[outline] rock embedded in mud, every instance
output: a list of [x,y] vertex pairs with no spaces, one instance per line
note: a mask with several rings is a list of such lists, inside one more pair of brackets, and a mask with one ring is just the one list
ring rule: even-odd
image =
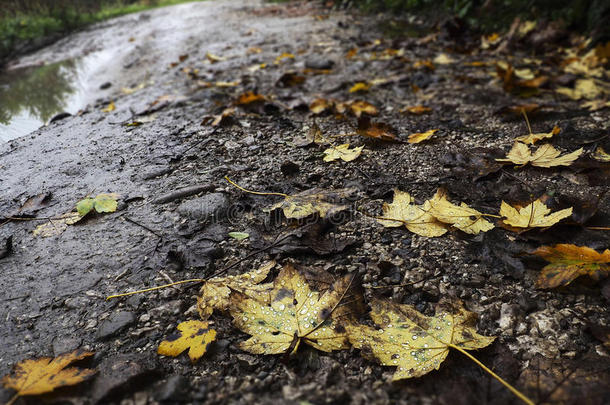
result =
[[187,218],[195,220],[216,220],[225,216],[229,205],[229,201],[225,194],[221,193],[212,193],[195,199],[183,202],[178,208],[177,210],[180,215]]
[[305,67],[311,69],[317,69],[324,70],[331,69],[335,64],[333,60],[319,56],[313,55],[308,58],[305,62]]

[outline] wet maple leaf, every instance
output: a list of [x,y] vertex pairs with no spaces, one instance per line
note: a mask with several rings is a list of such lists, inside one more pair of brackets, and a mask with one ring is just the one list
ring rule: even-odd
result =
[[605,162],[610,162],[610,154],[607,153],[602,147],[598,147],[592,154],[591,157],[596,160],[598,161]]
[[370,138],[377,139],[384,141],[397,141],[398,139],[395,134],[396,132],[393,127],[387,124],[378,122],[379,123],[372,123],[368,117],[361,117],[358,121],[358,128],[357,132],[362,136]]
[[463,353],[468,350],[473,350],[485,347],[491,344],[495,338],[479,335],[476,331],[475,323],[476,315],[466,310],[460,302],[443,301],[437,306],[435,317],[428,317],[420,313],[412,306],[399,304],[389,300],[375,299],[371,302],[371,316],[377,327],[362,325],[347,325],[351,345],[362,350],[364,355],[376,358],[381,364],[398,367],[392,380],[419,377],[438,369],[449,353],[451,347]]
[[281,208],[286,218],[298,219],[302,219],[312,215],[317,214],[322,218],[328,217],[347,209],[348,205],[332,202],[331,201],[345,198],[356,192],[357,188],[346,188],[329,191],[318,189],[307,190],[293,195],[286,195],[284,200],[270,207],[267,211],[271,211]]
[[583,147],[571,153],[560,156],[561,152],[555,149],[552,145],[548,144],[542,145],[532,154],[528,146],[520,142],[516,142],[505,158],[500,159],[496,159],[496,161],[503,162],[509,162],[522,166],[528,164],[539,167],[569,166],[583,153]]
[[93,210],[99,213],[108,213],[115,212],[118,206],[117,199],[119,195],[115,193],[102,193],[93,198],[86,198],[78,202],[76,206],[77,211],[80,216],[84,216]]
[[336,280],[331,287],[322,292],[312,291],[304,276],[290,265],[286,265],[275,280],[271,296],[270,304],[266,305],[237,293],[232,295],[231,313],[236,327],[252,337],[238,345],[241,349],[255,354],[269,354],[294,353],[302,342],[322,351],[328,352],[350,348],[345,326],[353,321],[354,317],[349,308],[358,298],[353,296],[354,277],[349,275]]
[[62,354],[55,358],[45,357],[37,359],[30,359],[21,361],[15,365],[11,374],[3,377],[2,382],[4,387],[13,389],[17,391],[16,396],[37,395],[50,392],[59,387],[74,385],[86,380],[95,374],[97,370],[87,369],[82,369],[74,367],[66,368],[70,363],[92,356],[95,353],[78,349],[68,353]]
[[598,280],[610,274],[610,250],[605,250],[602,254],[588,247],[581,247],[569,244],[558,244],[553,247],[549,246],[542,246],[532,253],[544,259],[550,263],[543,268],[536,282],[537,288],[554,288],[567,285],[580,276],[586,275],[595,280]]
[[359,157],[363,150],[364,146],[356,147],[352,149],[349,149],[349,142],[338,146],[329,148],[324,151],[325,156],[323,160],[326,162],[334,161],[340,159],[347,162],[352,161]]
[[435,237],[443,235],[447,232],[447,227],[430,214],[431,205],[430,201],[426,201],[422,206],[415,205],[413,197],[409,193],[394,189],[394,198],[391,204],[383,203],[383,216],[376,221],[385,227],[399,227],[404,225],[408,230],[419,235],[429,237]]
[[550,138],[560,133],[561,129],[559,127],[555,126],[550,133],[533,133],[515,138],[515,140],[521,142],[525,144],[533,145],[538,141],[543,139]]
[[68,213],[62,214],[59,218],[55,218],[47,222],[36,227],[33,232],[33,236],[47,237],[56,236],[61,234],[67,229],[68,225],[72,225],[76,223],[82,219],[82,217],[79,213],[75,212],[70,212]]
[[572,207],[555,212],[550,215],[551,211],[539,198],[526,206],[516,209],[502,200],[500,211],[500,215],[504,217],[504,223],[514,227],[521,228],[549,227],[568,217],[572,214]]
[[193,364],[195,362],[205,354],[209,346],[216,338],[216,330],[208,328],[208,322],[194,320],[181,322],[177,327],[179,333],[170,336],[165,340],[161,342],[158,348],[158,354],[167,356],[176,357],[189,348],[188,356]]
[[214,310],[226,311],[229,309],[231,292],[236,291],[253,299],[263,302],[269,302],[269,293],[272,287],[271,283],[260,284],[268,275],[270,271],[275,265],[276,261],[271,261],[264,264],[259,268],[243,274],[212,278],[206,281],[201,288],[197,300],[197,308],[200,315],[203,320],[207,320],[212,314]]
[[470,234],[477,234],[481,232],[486,232],[494,228],[493,224],[483,218],[484,214],[470,207],[466,204],[462,202],[460,205],[456,205],[447,200],[446,192],[440,188],[433,198],[429,200],[431,207],[429,212],[433,217],[442,222],[449,224],[458,229]]
[[432,129],[422,133],[414,133],[410,135],[409,134],[408,141],[410,143],[419,143],[426,140],[430,139],[433,135],[435,133],[439,130],[437,129]]

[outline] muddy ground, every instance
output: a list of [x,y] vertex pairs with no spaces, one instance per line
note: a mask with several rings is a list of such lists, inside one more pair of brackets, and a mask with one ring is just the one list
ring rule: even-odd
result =
[[[146,404],[161,403],[395,403],[424,404],[519,403],[512,394],[459,353],[452,353],[440,369],[418,379],[391,384],[392,369],[364,359],[355,349],[327,354],[303,346],[295,357],[250,355],[235,346],[247,336],[232,327],[228,315],[211,317],[220,337],[203,359],[193,366],[186,356],[171,358],[157,356],[156,347],[180,322],[196,318],[197,283],[108,301],[105,296],[195,277],[206,277],[237,262],[229,274],[246,272],[270,258],[338,276],[358,272],[367,295],[390,297],[430,315],[441,296],[456,296],[479,315],[478,331],[497,338],[493,345],[474,354],[536,402],[605,404],[610,400],[610,354],[591,329],[610,326],[608,284],[578,281],[560,291],[535,289],[535,280],[543,263],[526,254],[542,244],[573,243],[601,250],[610,247],[608,232],[588,228],[609,225],[608,171],[598,167],[540,169],[508,167],[482,174],[480,156],[509,150],[514,138],[528,132],[521,117],[499,114],[498,110],[524,101],[506,92],[489,71],[463,62],[503,60],[508,56],[479,50],[478,36],[444,26],[435,42],[421,39],[437,30],[420,25],[416,18],[400,36],[384,17],[356,15],[302,4],[274,5],[251,0],[193,3],[126,16],[90,28],[15,62],[21,65],[52,61],[113,47],[116,55],[100,69],[98,86],[110,81],[111,87],[97,91],[82,113],[58,120],[25,137],[0,145],[0,214],[13,215],[30,196],[52,194],[33,214],[38,220],[5,221],[0,228],[0,241],[12,237],[12,250],[1,259],[0,374],[9,373],[12,364],[24,358],[55,355],[81,347],[97,352],[90,365],[100,370],[93,380],[42,398],[45,402]],[[382,202],[391,200],[394,187],[411,193],[421,203],[443,185],[455,201],[463,201],[483,211],[497,213],[501,201],[521,201],[547,195],[552,206],[597,206],[582,210],[586,225],[574,223],[518,234],[498,227],[477,237],[456,231],[437,238],[424,238],[401,228],[384,228],[361,212],[379,216]],[[355,186],[360,191],[348,214],[333,223],[323,221],[269,249],[277,236],[300,227],[261,210],[280,198],[247,194],[226,183],[225,175],[248,189],[291,194],[313,188],[332,189]],[[563,130],[553,143],[566,152],[583,146],[587,154],[600,145],[610,151],[608,109],[590,112],[544,89],[526,101],[545,105],[543,112],[529,116],[534,132],[548,132],[555,124]],[[356,118],[327,113],[314,116],[306,106],[317,97],[366,100],[379,108],[378,120],[393,125],[403,142],[408,134],[438,128],[430,142],[420,144],[386,143],[355,136]],[[53,237],[35,237],[32,231],[47,218],[70,211],[81,197],[104,192],[120,193],[119,209],[115,213],[93,216]],[[366,147],[363,155],[353,162],[322,162],[324,146],[294,144],[315,124],[339,142]],[[208,117],[219,114],[247,90],[268,96],[266,102],[238,109],[231,121],[213,127]],[[434,58],[443,51],[456,61],[430,69],[413,67],[414,62]],[[391,79],[359,95],[348,92],[355,82]],[[418,116],[398,112],[402,107],[421,104],[433,108],[430,114]],[[306,80],[296,85],[281,77],[295,71]],[[242,242],[228,236],[232,230],[250,233]],[[231,88],[214,85],[219,82],[240,82]],[[211,63],[207,53],[227,58]],[[6,402],[13,393],[3,390],[0,399]],[[102,111],[112,100],[115,111]],[[120,88],[139,88],[128,95]],[[22,403],[41,403],[39,397]],[[359,53],[345,58],[354,47]],[[285,52],[295,56],[276,59]],[[386,49],[403,49],[398,55]]]

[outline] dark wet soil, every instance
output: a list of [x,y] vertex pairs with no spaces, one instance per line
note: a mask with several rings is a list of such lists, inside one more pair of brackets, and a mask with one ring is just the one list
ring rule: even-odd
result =
[[[510,149],[514,138],[528,132],[521,118],[497,114],[498,109],[524,101],[505,92],[493,73],[463,63],[504,58],[494,53],[457,53],[468,39],[447,38],[427,43],[416,37],[384,39],[377,17],[334,12],[306,3],[276,5],[244,0],[187,4],[124,17],[97,26],[20,60],[20,65],[77,56],[81,53],[116,46],[122,51],[101,70],[95,86],[112,83],[76,115],[67,116],[31,134],[0,145],[0,216],[13,215],[30,196],[51,193],[31,220],[4,221],[0,227],[0,320],[0,375],[21,359],[55,355],[80,347],[97,352],[91,364],[100,371],[91,381],[43,398],[48,402],[145,404],[162,403],[392,403],[425,404],[518,403],[511,393],[459,353],[452,353],[439,370],[415,380],[391,384],[392,369],[364,359],[355,349],[327,354],[303,347],[295,357],[257,356],[240,351],[236,345],[245,338],[222,314],[211,317],[220,337],[202,360],[193,366],[186,356],[167,358],[156,355],[157,345],[182,321],[198,318],[196,303],[197,285],[183,285],[127,298],[104,300],[109,295],[212,274],[235,263],[231,275],[253,269],[269,258],[336,275],[359,272],[368,298],[375,294],[412,305],[429,315],[441,297],[456,296],[479,315],[478,332],[498,338],[492,346],[476,352],[478,358],[537,402],[602,404],[610,401],[610,360],[608,350],[590,329],[609,326],[608,284],[579,281],[562,290],[536,290],[535,280],[543,263],[526,255],[541,244],[572,243],[601,250],[610,247],[608,232],[589,228],[609,226],[608,172],[600,166],[571,169],[505,168],[481,175],[478,157],[494,152],[476,147]],[[393,188],[411,192],[419,203],[430,197],[443,185],[453,199],[496,214],[502,200],[516,202],[547,195],[551,204],[597,202],[586,225],[570,224],[519,234],[500,228],[475,236],[455,231],[438,238],[424,238],[401,228],[384,228],[360,212],[379,214],[382,202],[391,200]],[[252,255],[295,226],[262,211],[279,197],[249,195],[226,183],[224,175],[249,189],[292,194],[316,187],[328,189],[357,186],[360,194],[351,211],[338,221],[323,223],[286,244]],[[548,132],[557,124],[563,131],[554,144],[568,152],[584,146],[586,153],[608,144],[608,110],[588,112],[546,90],[527,100],[548,106],[543,114],[529,116],[534,132]],[[352,136],[357,126],[354,116],[312,115],[307,107],[317,96],[340,100],[363,99],[379,107],[378,120],[393,125],[402,141],[411,133],[439,128],[430,143],[384,143]],[[38,224],[71,210],[82,197],[110,191],[121,195],[117,212],[90,217],[57,236],[43,238],[32,235]],[[294,143],[316,123],[327,136],[365,148],[363,155],[353,162],[322,162],[324,146],[297,147]],[[247,90],[268,96],[266,102],[238,109],[232,122],[212,127],[208,117],[219,114]],[[456,61],[430,70],[414,68],[414,62],[434,58],[443,51]],[[355,82],[390,79],[359,95],[348,92]],[[433,108],[429,115],[416,116],[398,112],[402,107],[420,104]],[[287,87],[281,75],[293,71],[305,77],[305,82]],[[228,236],[234,230],[251,235],[241,242]],[[5,389],[0,396],[5,401],[13,395]],[[224,58],[212,63],[207,53]],[[345,57],[352,48],[360,50],[351,58]],[[238,81],[234,87],[214,84]],[[111,101],[117,109],[104,113]],[[386,49],[403,49],[398,55]]]

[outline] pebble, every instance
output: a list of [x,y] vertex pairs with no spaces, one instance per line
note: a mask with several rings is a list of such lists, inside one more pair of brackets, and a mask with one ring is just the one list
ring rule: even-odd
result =
[[204,220],[212,218],[219,218],[225,215],[230,202],[224,193],[211,193],[195,199],[183,202],[178,208],[177,210],[180,215],[187,218],[197,220]]
[[133,312],[125,311],[119,311],[111,314],[108,318],[103,321],[98,330],[97,335],[98,340],[102,340],[110,337],[118,333],[127,327],[131,325],[136,322],[136,317]]

